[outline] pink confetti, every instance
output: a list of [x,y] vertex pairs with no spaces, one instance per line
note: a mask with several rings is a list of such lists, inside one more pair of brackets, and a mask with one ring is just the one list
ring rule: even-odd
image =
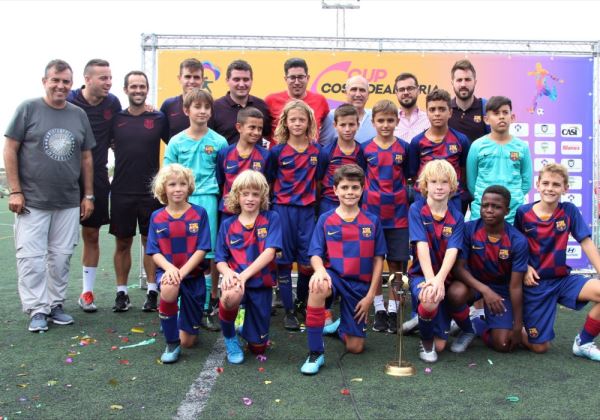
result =
[[129,360],[124,359],[120,359],[122,360],[119,360],[119,364],[124,365],[130,365],[130,364]]
[[432,371],[432,369],[428,367],[424,369],[425,374],[430,374]]
[[118,349],[118,346],[111,346],[111,349],[109,350],[114,351]]
[[478,365],[475,363],[469,363],[468,366],[470,368],[476,367]]
[[220,374],[225,370],[221,367],[217,367],[216,370],[217,373]]
[[340,391],[342,395],[349,395],[350,393],[351,392],[347,389],[345,388]]
[[71,357],[67,357],[69,358],[66,358],[65,363],[67,364],[71,364],[73,363],[73,359]]
[[263,372],[266,370],[262,367],[259,367],[258,370],[259,372]]
[[251,399],[247,397],[243,397],[242,400],[244,405],[249,406],[253,404],[253,401]]
[[264,355],[264,354],[260,354],[256,356],[256,359],[260,362],[265,362],[267,360],[267,356]]

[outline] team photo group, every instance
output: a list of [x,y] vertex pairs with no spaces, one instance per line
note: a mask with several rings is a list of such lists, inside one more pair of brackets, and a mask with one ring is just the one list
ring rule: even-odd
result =
[[[245,350],[260,356],[268,351],[270,322],[280,322],[287,331],[306,329],[308,353],[298,348],[298,361],[302,374],[315,375],[325,363],[324,335],[338,336],[349,353],[364,352],[367,329],[394,334],[420,334],[419,359],[432,364],[445,349],[462,354],[477,337],[494,351],[509,352],[520,348],[543,354],[551,347],[558,304],[578,311],[591,302],[585,322],[573,341],[572,354],[600,362],[600,351],[593,342],[600,332],[600,280],[572,272],[566,261],[569,235],[578,242],[596,272],[600,272],[600,255],[578,207],[560,198],[569,189],[569,174],[563,164],[549,163],[534,176],[529,144],[509,132],[514,116],[510,97],[476,98],[477,71],[469,60],[458,60],[448,71],[453,93],[437,88],[424,94],[415,74],[401,73],[394,79],[394,95],[367,108],[370,84],[362,75],[349,78],[345,84],[346,103],[330,110],[326,97],[307,89],[311,75],[303,58],[289,58],[283,65],[284,90],[259,98],[250,94],[254,75],[249,62],[235,59],[226,69],[227,94],[215,99],[205,87],[203,62],[192,57],[181,62],[177,76],[182,93],[166,100],[159,109],[148,103],[149,79],[142,71],[130,71],[121,80],[128,103],[125,109],[111,92],[114,83],[108,61],[91,59],[84,68],[84,85],[73,90],[73,68],[61,59],[48,62],[42,80],[45,96],[24,101],[16,110],[5,132],[4,160],[9,191],[9,210],[14,213],[18,292],[32,332],[48,331],[49,325],[70,325],[75,319],[64,309],[73,250],[82,238],[82,288],[78,303],[83,312],[96,312],[98,304],[123,313],[132,307],[127,286],[132,264],[132,247],[137,231],[141,236],[148,293],[139,306],[144,312],[158,312],[166,346],[160,358],[164,364],[177,362],[183,349],[194,347],[201,329],[223,333],[228,363],[243,364]],[[115,302],[97,302],[94,292],[100,254],[100,228],[106,224],[115,239],[114,257]],[[383,286],[384,273],[408,277],[411,315],[403,325],[396,325],[401,304],[395,288]],[[107,168],[110,148],[114,153],[114,175]],[[529,191],[537,191],[540,200],[526,204]],[[419,95],[426,95],[424,110],[417,106]]]

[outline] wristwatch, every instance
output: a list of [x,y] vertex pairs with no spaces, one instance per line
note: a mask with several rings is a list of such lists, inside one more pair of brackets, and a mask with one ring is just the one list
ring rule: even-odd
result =
[[84,198],[93,202],[95,201],[95,196],[93,195],[85,195]]

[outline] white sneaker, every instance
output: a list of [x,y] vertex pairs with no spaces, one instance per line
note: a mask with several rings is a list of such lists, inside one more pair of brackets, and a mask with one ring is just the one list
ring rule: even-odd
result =
[[476,336],[474,333],[472,333],[461,331],[460,333],[453,342],[450,348],[451,351],[455,353],[461,353],[465,352]]
[[421,341],[420,343],[419,356],[422,361],[430,363],[433,363],[437,361],[438,357],[437,353],[435,349],[435,345],[434,344],[431,350],[432,351],[426,351]]
[[580,344],[580,337],[581,336],[577,335],[574,341],[572,350],[574,355],[587,358],[594,361],[600,361],[600,350],[598,349],[593,341],[585,344]]
[[406,321],[402,324],[402,334],[406,335],[411,334],[414,330],[418,328],[418,316],[414,316],[414,317]]
[[462,331],[460,328],[452,318],[451,322],[450,327],[448,334],[448,335],[453,336],[457,335],[458,333]]

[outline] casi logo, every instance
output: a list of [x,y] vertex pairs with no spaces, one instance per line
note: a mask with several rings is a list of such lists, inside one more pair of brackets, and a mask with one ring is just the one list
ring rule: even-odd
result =
[[575,137],[579,138],[582,137],[582,125],[580,124],[561,124],[560,128],[562,137]]

